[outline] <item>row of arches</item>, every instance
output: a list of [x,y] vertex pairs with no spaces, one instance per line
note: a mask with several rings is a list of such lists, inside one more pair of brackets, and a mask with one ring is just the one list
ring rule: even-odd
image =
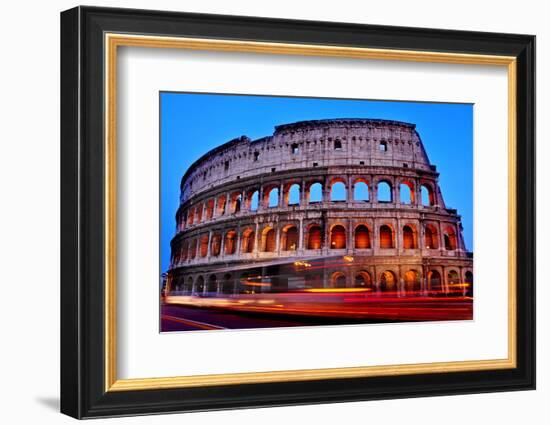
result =
[[[397,186],[398,190],[394,189],[393,184],[390,180],[382,179],[378,180],[373,189],[366,178],[358,177],[351,184],[347,178],[335,177],[327,185],[327,192],[322,182],[318,181],[303,182],[301,183],[293,181],[281,184],[267,184],[258,189],[233,191],[208,200],[185,211],[180,219],[180,231],[184,228],[230,214],[236,214],[242,211],[255,212],[264,208],[288,207],[325,202],[366,202],[391,203],[395,202],[406,205],[413,205],[434,206],[436,202],[434,189],[431,183],[417,183],[413,180],[402,179]],[[416,190],[417,185],[420,189],[419,195]],[[350,183],[352,189],[347,191]],[[417,204],[417,196],[421,198]]]
[[[472,295],[473,289],[473,274],[471,270],[466,270],[461,278],[460,272],[455,269],[449,269],[443,274],[437,269],[427,269],[424,277],[421,271],[412,268],[404,271],[399,275],[394,270],[382,270],[376,275],[371,271],[365,269],[357,270],[352,273],[341,271],[333,271],[328,274],[325,281],[317,275],[310,274],[304,277],[304,288],[347,288],[351,287],[367,289],[371,292],[384,293],[394,293],[398,292],[402,295],[412,294],[421,295],[455,294]],[[231,273],[225,273],[222,277],[215,274],[207,276],[202,275],[177,278],[171,285],[171,292],[182,292],[190,295],[207,293],[214,294],[236,294],[247,290],[247,286],[254,285],[256,279],[249,279],[250,274],[246,272],[235,278]],[[268,284],[264,291],[270,291]]]
[[[232,229],[222,232],[206,233],[195,238],[183,241],[181,249],[174,255],[173,262],[175,264],[200,257],[241,254],[249,254],[257,252],[295,251],[299,249],[314,250],[326,248],[338,250],[347,249],[350,239],[352,244],[349,248],[358,249],[372,249],[374,236],[370,225],[364,224],[359,224],[354,227],[349,239],[346,227],[342,224],[334,224],[328,230],[328,245],[324,244],[325,233],[321,224],[317,223],[312,223],[304,227],[301,238],[298,224],[287,224],[278,228],[268,225],[257,231],[252,227],[247,227],[238,234],[236,229]],[[400,229],[401,249],[439,249],[440,243],[438,228],[432,224],[426,224],[423,228],[423,241],[419,241],[418,228],[413,224],[406,224]],[[377,247],[381,249],[396,249],[396,233],[392,224],[383,224],[377,227]],[[454,226],[448,225],[443,228],[443,248],[448,251],[453,251],[457,249],[457,236]]]

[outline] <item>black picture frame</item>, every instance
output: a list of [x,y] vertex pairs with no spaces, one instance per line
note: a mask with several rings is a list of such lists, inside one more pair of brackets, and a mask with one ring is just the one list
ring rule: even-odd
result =
[[[535,37],[530,35],[488,33],[261,18],[91,7],[77,7],[61,13],[61,367],[61,413],[79,418],[306,404],[535,389]],[[273,42],[473,54],[514,56],[517,61],[517,194],[517,312],[517,368],[510,369],[284,382],[128,391],[105,391],[105,290],[104,191],[105,159],[104,144],[104,36],[106,32]]]

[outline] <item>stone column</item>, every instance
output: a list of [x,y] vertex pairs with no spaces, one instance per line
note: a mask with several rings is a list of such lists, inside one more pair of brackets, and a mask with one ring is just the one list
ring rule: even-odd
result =
[[300,254],[303,253],[304,249],[304,244],[303,239],[304,241],[303,234],[303,218],[300,217],[299,220],[299,235],[298,250]]
[[346,197],[348,204],[352,202],[353,202],[353,190],[354,192],[353,181],[352,176],[348,175],[347,177],[346,192]]
[[224,215],[228,215],[228,214],[232,213],[231,208],[232,208],[231,201],[231,194],[228,192],[226,195],[225,210]]
[[300,207],[304,207],[307,203],[305,185],[305,179],[302,179],[300,186],[300,195],[299,199]]
[[376,255],[380,250],[380,233],[379,224],[377,220],[373,220],[373,227],[372,246],[373,253]]
[[420,219],[417,223],[418,229],[418,233],[417,231],[418,237],[418,242],[417,240],[418,245],[418,249],[422,250],[426,249],[425,239],[424,226],[423,222]]
[[262,184],[259,189],[258,200],[258,205],[257,212],[259,212],[263,210],[265,206],[263,205],[264,201],[263,197],[264,195],[264,188]]
[[401,254],[404,248],[403,245],[403,235],[401,219],[397,218],[397,222],[395,232],[396,241],[395,245],[399,254]]
[[256,219],[255,225],[254,240],[253,256],[258,257],[259,247],[259,246],[261,242],[261,238],[259,234],[259,224]]
[[284,182],[281,182],[279,188],[279,193],[278,206],[279,208],[283,208],[285,206],[284,203]]
[[225,255],[225,230],[222,230],[221,232],[220,249],[220,253],[219,255],[222,259]]
[[346,239],[347,240],[346,245],[347,252],[350,253],[352,252],[354,248],[353,244],[354,240],[354,237],[353,222],[351,218],[347,220],[347,224]]
[[375,186],[373,181],[372,178],[369,178],[368,193],[369,191],[369,201],[370,203],[374,203],[377,202],[377,198],[376,193]]
[[441,255],[444,251],[446,251],[444,235],[442,230],[441,223],[439,220],[438,224],[439,240],[439,250]]
[[237,234],[236,247],[235,253],[236,255],[240,255],[241,253],[241,241],[242,237],[241,233],[241,229],[240,225],[238,225],[236,230]]
[[209,236],[207,250],[207,255],[206,257],[207,261],[210,259],[211,255],[212,235],[213,233],[210,229],[209,234]]

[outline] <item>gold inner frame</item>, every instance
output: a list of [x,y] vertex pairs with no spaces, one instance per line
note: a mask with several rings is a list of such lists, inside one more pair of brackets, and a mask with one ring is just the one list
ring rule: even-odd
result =
[[[516,172],[516,58],[512,56],[501,56],[349,47],[209,39],[168,37],[106,33],[105,38],[105,187],[105,359],[105,391],[125,391],[223,385],[363,377],[490,370],[515,368],[517,363],[516,352]],[[116,162],[116,150],[117,48],[121,46],[240,52],[272,54],[333,57],[420,62],[502,66],[507,67],[508,77],[508,284],[508,357],[504,359],[351,367],[204,375],[129,379],[118,379],[116,371],[117,354],[116,295],[116,267],[117,263],[116,248]]]

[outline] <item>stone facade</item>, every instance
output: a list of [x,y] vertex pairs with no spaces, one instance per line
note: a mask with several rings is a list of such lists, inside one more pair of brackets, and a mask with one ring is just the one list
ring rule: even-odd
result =
[[463,294],[471,294],[473,279],[472,254],[466,250],[462,234],[462,226],[456,210],[446,207],[438,183],[438,171],[430,162],[414,124],[393,121],[366,119],[332,119],[300,122],[277,126],[273,135],[256,140],[241,136],[212,150],[193,163],[182,178],[180,206],[176,214],[176,234],[171,242],[172,256],[167,282],[168,290],[194,294],[225,294],[260,291],[279,291],[315,287],[369,287],[378,292],[429,294],[455,293],[454,288],[462,288]]

